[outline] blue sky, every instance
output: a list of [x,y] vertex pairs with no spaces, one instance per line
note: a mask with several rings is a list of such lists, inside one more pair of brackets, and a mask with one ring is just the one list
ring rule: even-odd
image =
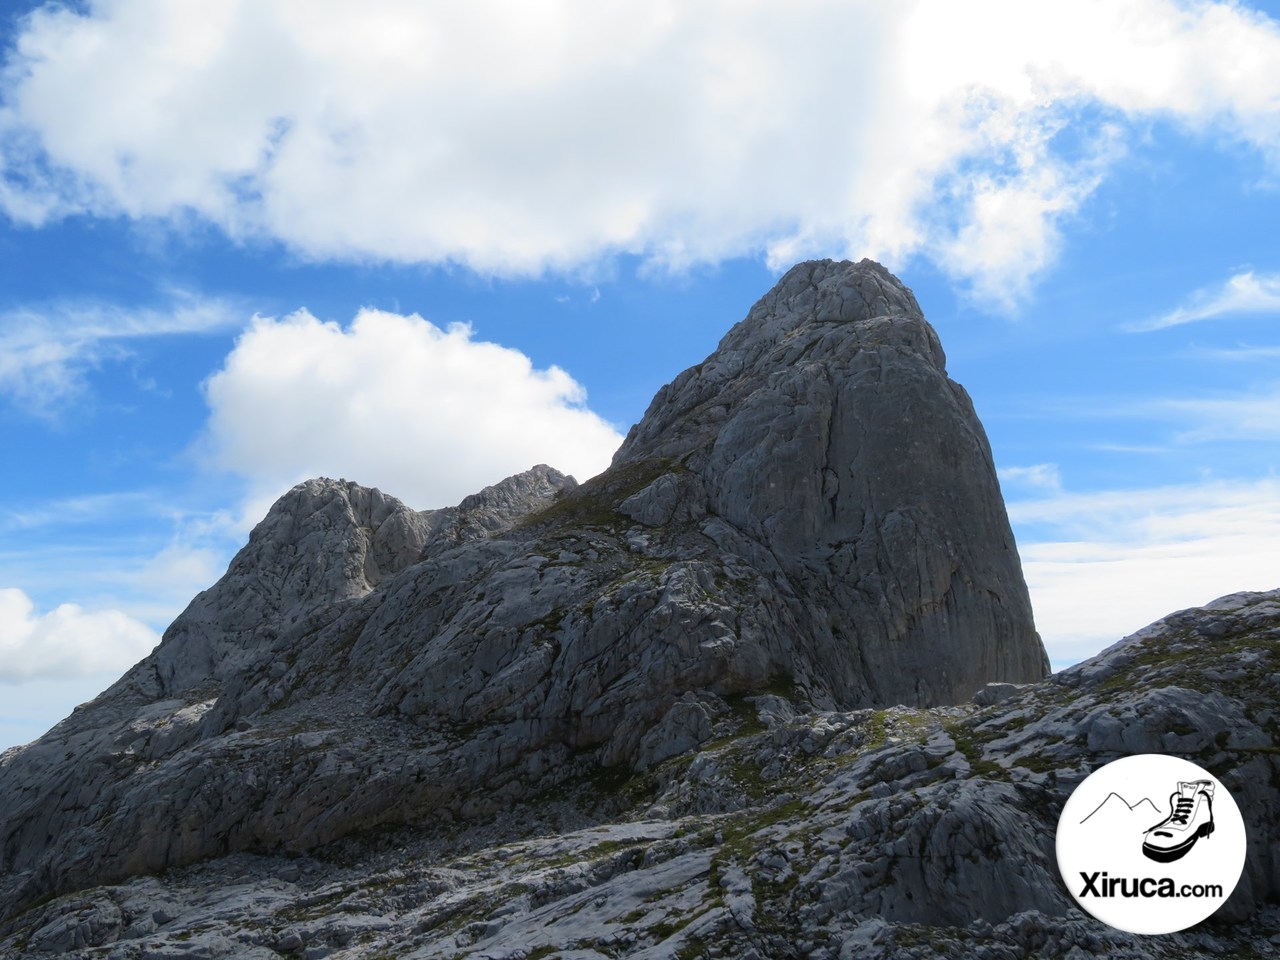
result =
[[440,506],[538,461],[585,476],[601,468],[658,387],[704,356],[792,261],[819,256],[879,258],[912,287],[948,351],[950,374],[970,390],[993,444],[1042,634],[1057,667],[1085,657],[1162,614],[1230,592],[1280,586],[1280,336],[1280,11],[1276,4],[1133,2],[1013,3],[686,3],[360,4],[106,0],[69,5],[7,4],[0,25],[0,445],[0,747],[34,738],[146,653],[193,594],[213,582],[275,496],[306,475],[336,474],[380,487],[419,508]]

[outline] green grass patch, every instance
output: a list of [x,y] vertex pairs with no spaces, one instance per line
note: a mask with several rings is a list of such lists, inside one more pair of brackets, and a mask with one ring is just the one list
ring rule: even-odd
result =
[[944,728],[955,743],[958,750],[969,762],[973,775],[990,779],[1008,779],[1008,771],[999,764],[983,757],[983,746],[991,740],[976,736],[971,723],[960,721],[944,724]]
[[632,521],[617,510],[618,505],[666,473],[678,472],[684,468],[672,460],[663,457],[621,465],[589,480],[572,490],[561,493],[551,505],[521,520],[516,529],[528,529],[574,527],[595,527],[613,530],[631,525]]

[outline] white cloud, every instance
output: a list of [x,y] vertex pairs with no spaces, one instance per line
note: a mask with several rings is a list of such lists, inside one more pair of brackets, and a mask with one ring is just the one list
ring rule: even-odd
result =
[[1250,482],[1239,481],[1081,494],[1063,493],[1009,504],[1039,629],[1054,664],[1061,666],[1090,656],[1119,638],[1171,612],[1238,591],[1280,588],[1277,545],[1280,541],[1280,481],[1270,478]]
[[31,414],[50,416],[65,408],[68,402],[84,394],[86,373],[102,364],[129,355],[125,343],[138,338],[194,333],[229,327],[244,317],[218,299],[201,299],[179,291],[171,291],[167,307],[128,309],[113,305],[93,303],[58,303],[0,311],[0,393]]
[[1014,301],[1055,258],[1062,225],[1089,197],[1123,149],[1125,124],[1160,117],[1196,133],[1241,141],[1280,161],[1280,31],[1274,21],[1235,5],[1148,0],[843,2],[818,0],[797,4],[720,0],[646,2],[421,4],[398,0],[366,2],[97,0],[83,14],[50,4],[27,20],[3,79],[0,107],[0,203],[13,219],[34,223],[75,212],[161,218],[195,214],[239,237],[275,237],[306,256],[463,264],[481,271],[514,274],[576,268],[623,251],[672,267],[763,251],[776,267],[806,255],[871,255],[895,264],[922,252],[996,302]]
[[421,318],[365,309],[345,328],[301,311],[282,320],[257,318],[215,375],[204,385],[209,406],[208,443],[218,466],[249,478],[254,503],[246,520],[255,523],[268,503],[295,482],[316,475],[340,476],[380,488],[419,509],[450,505],[485,486],[543,461],[582,480],[603,470],[623,437],[585,406],[585,390],[559,367],[537,370],[522,352],[472,339],[470,328],[458,324],[443,330]]
[[1280,313],[1280,274],[1257,275],[1251,270],[1233,276],[1216,290],[1202,290],[1193,295],[1189,304],[1177,308],[1157,318],[1129,325],[1127,329],[1134,331],[1150,331],[1219,317],[1248,314]]
[[1108,442],[1088,444],[1089,449],[1111,452],[1133,454],[1145,456],[1150,455],[1167,455],[1174,452],[1174,448],[1168,445],[1150,444],[1132,444]]
[[1280,439],[1280,383],[1229,396],[1166,400],[1159,403],[1162,410],[1187,422],[1191,425],[1177,436],[1180,441],[1193,442],[1228,440],[1257,440],[1272,441]]
[[228,504],[223,510],[188,501],[181,495],[158,487],[16,502],[0,509],[0,583],[23,590],[39,606],[48,606],[67,598],[85,608],[116,610],[157,630],[165,628],[199,591],[208,587],[221,576],[234,552],[243,546],[245,531]]
[[1007,486],[1021,487],[1037,490],[1059,491],[1062,487],[1062,480],[1060,470],[1057,464],[1048,463],[1025,466],[1016,466],[1001,468],[998,472],[1000,481]]
[[1048,142],[1064,123],[1050,121],[1038,113],[1013,117],[997,116],[983,125],[989,151],[997,156],[1003,150],[1009,155],[995,172],[967,171],[944,182],[962,204],[963,216],[953,231],[943,228],[932,247],[944,269],[954,277],[969,280],[976,296],[1011,311],[1028,296],[1036,277],[1056,260],[1060,244],[1060,222],[1078,210],[1102,181],[1106,169],[1124,153],[1117,126],[1107,123],[1091,138],[1082,158],[1071,164],[1053,155]]
[[[1186,445],[1224,441],[1274,441],[1280,438],[1280,381],[1251,383],[1247,388],[1233,391],[1197,391],[1198,395],[1134,398],[1090,396],[1052,406],[1052,412],[1058,416],[1107,420],[1163,421],[1171,426],[1161,443],[1094,442],[1088,445],[1090,449],[1127,453],[1164,455],[1186,450]],[[1266,354],[1252,352],[1252,359],[1262,359]]]
[[25,531],[41,528],[79,524],[91,524],[122,515],[136,517],[156,512],[158,502],[156,490],[140,490],[136,491],[99,493],[53,499],[25,504],[21,503],[8,505],[0,513],[0,532]]
[[1280,359],[1280,346],[1250,345],[1240,345],[1236,347],[1218,348],[1197,348],[1190,352],[1198,358],[1244,362]]
[[0,683],[18,683],[37,677],[70,677],[111,672],[118,674],[147,655],[159,641],[159,636],[146,625],[118,610],[87,611],[76,604],[63,604],[44,614],[38,613],[32,601],[22,589],[0,588]]

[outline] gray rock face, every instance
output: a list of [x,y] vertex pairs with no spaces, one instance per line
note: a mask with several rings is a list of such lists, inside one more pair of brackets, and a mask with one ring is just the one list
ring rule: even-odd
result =
[[265,645],[271,645],[282,625],[321,615],[323,606],[365,596],[377,584],[417,559],[433,531],[435,515],[417,513],[380,491],[344,481],[312,480],[291,489],[252,532],[248,545],[237,554],[224,578],[213,588],[198,595],[168,631],[147,665],[155,671],[161,694],[180,691],[211,681],[225,681],[241,675]]
[[[274,506],[220,582],[194,600],[152,655],[36,743],[0,759],[0,913],[44,894],[119,880],[238,851],[294,855],[376,828],[407,824],[422,830],[503,810],[603,771],[654,769],[710,741],[740,714],[744,696],[771,693],[772,714],[959,702],[990,681],[1033,682],[1047,672],[985,439],[965,393],[946,377],[941,349],[908,290],[875,263],[804,263],[790,271],[706,361],[661,390],[606,472],[580,486],[544,465],[502,482],[452,508],[418,513],[382,493],[344,481],[314,480],[293,489]],[[754,916],[739,889],[735,917]]]
[[161,694],[183,691],[212,681],[223,682],[239,677],[285,629],[299,622],[323,621],[332,605],[366,596],[379,584],[430,553],[503,531],[529,512],[548,506],[560,493],[576,486],[576,481],[543,464],[465,499],[459,506],[416,513],[393,497],[348,481],[310,480],[287,492],[257,527],[216,586],[198,595],[166,633],[160,646],[142,666],[154,672]]
[[[1049,671],[1033,627],[1030,606],[984,432],[963,389],[946,376],[943,350],[911,293],[878,264],[820,262],[799,264],[723,339],[714,355],[661,390],[615,457],[615,466],[667,458],[695,474],[706,494],[705,509],[766,550],[804,604],[796,611],[805,657],[816,664],[836,703],[947,703],[967,699],[983,682],[1035,680]],[[644,507],[662,517],[680,498],[666,476]]]
[[[1272,956],[1280,917],[1280,806],[1275,786],[1280,780],[1280,591],[1236,595],[1167,617],[1084,664],[1039,682],[1005,690],[989,705],[804,712],[800,690],[784,688],[729,701],[729,710],[714,717],[693,699],[678,701],[655,727],[673,740],[713,726],[700,745],[628,776],[588,770],[550,794],[515,799],[490,822],[446,825],[345,842],[296,859],[238,854],[59,897],[0,924],[0,956],[148,958],[304,956],[451,958],[586,957],[928,958],[1114,956],[1142,960],[1170,957]],[[1216,774],[1239,804],[1250,838],[1244,873],[1234,894],[1211,921],[1183,933],[1153,937],[1116,931],[1077,910],[1058,876],[1054,853],[1056,822],[1073,788],[1101,765],[1138,749],[1187,756]]]

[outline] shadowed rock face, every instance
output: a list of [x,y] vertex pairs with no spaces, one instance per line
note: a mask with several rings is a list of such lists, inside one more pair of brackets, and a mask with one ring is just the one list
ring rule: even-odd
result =
[[910,291],[876,263],[820,262],[798,264],[726,336],[713,356],[662,389],[615,457],[615,466],[664,457],[681,463],[701,479],[708,511],[775,558],[802,601],[805,653],[816,663],[834,701],[845,706],[873,703],[933,704],[963,701],[988,679],[1031,680],[1048,674],[1047,661],[1032,624],[1031,609],[986,438],[966,392],[946,376],[944,353]]
[[909,291],[876,263],[799,264],[728,334],[712,356],[662,389],[604,474],[582,485],[542,465],[443,510],[416,512],[383,493],[344,481],[314,480],[292,489],[274,506],[220,581],[193,601],[151,656],[37,742],[0,759],[0,913],[49,891],[71,889],[239,850],[294,853],[385,823],[429,824],[496,811],[602,766],[648,769],[709,739],[743,694],[784,687],[801,708],[848,709],[899,703],[922,706],[964,700],[987,681],[1030,681],[1047,673],[985,438],[965,392],[947,378],[940,346]]

